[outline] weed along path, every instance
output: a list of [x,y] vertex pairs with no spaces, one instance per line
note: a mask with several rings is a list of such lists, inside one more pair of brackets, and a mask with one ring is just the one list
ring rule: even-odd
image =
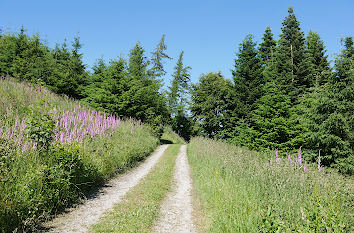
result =
[[145,177],[154,166],[163,154],[166,149],[167,149],[168,145],[162,145],[148,158],[139,166],[133,169],[127,173],[119,176],[111,180],[102,188],[97,196],[88,199],[81,205],[76,208],[71,208],[68,212],[61,215],[49,222],[44,224],[49,232],[61,233],[70,232],[88,232],[89,227],[97,222],[102,215],[107,211],[113,208],[114,204],[121,201],[123,196],[133,187],[137,185],[143,177]]
[[193,223],[192,216],[192,197],[191,192],[192,188],[192,184],[190,176],[190,170],[188,162],[187,157],[186,145],[182,145],[176,160],[175,170],[174,177],[174,186],[172,190],[162,204],[161,208],[160,217],[157,222],[154,228],[154,232],[172,232],[177,233],[181,232],[185,233],[192,232],[196,232],[195,227]]

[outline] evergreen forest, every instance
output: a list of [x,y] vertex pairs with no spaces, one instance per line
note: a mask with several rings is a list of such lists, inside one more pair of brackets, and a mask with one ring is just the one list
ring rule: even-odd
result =
[[[196,135],[219,140],[258,151],[278,149],[281,154],[291,154],[302,148],[306,161],[315,163],[320,152],[322,165],[336,169],[342,173],[352,175],[354,171],[354,156],[353,152],[354,140],[354,48],[352,36],[345,37],[338,41],[343,47],[333,62],[328,59],[325,44],[318,33],[311,31],[306,35],[303,31],[292,7],[283,21],[279,39],[275,39],[270,27],[265,28],[262,40],[257,42],[252,34],[246,35],[235,53],[234,64],[231,77],[226,77],[219,71],[200,75],[198,83],[191,83],[190,66],[184,63],[184,50],[181,51],[179,57],[171,59],[167,51],[167,37],[163,35],[153,51],[147,52],[141,43],[136,43],[127,57],[120,57],[107,62],[99,58],[91,70],[83,61],[82,45],[78,36],[71,42],[65,41],[51,49],[38,34],[29,35],[23,26],[19,32],[0,32],[0,75],[2,79],[12,78],[41,85],[59,95],[64,95],[96,110],[127,119],[132,118],[151,126],[155,135],[161,136],[164,125],[170,125],[172,129],[187,141]],[[165,65],[167,61],[176,63],[173,74],[167,74]],[[171,75],[171,82],[164,87],[163,80],[167,75]]]

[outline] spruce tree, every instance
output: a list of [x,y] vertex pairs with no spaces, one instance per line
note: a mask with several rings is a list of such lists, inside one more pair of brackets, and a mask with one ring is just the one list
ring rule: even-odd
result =
[[13,35],[4,34],[0,39],[0,75],[8,76],[6,75],[12,76],[12,68],[13,62],[16,57],[17,45],[17,37]]
[[130,52],[129,57],[129,62],[127,70],[127,76],[122,80],[121,85],[122,89],[124,90],[121,95],[118,108],[120,114],[142,120],[144,122],[150,123],[156,129],[161,129],[157,126],[167,121],[168,117],[168,113],[165,98],[159,91],[161,85],[148,75],[147,68],[149,63],[144,54],[144,50],[138,42]]
[[140,43],[136,43],[136,44],[132,50],[130,51],[129,58],[128,70],[129,74],[131,77],[141,81],[147,79],[147,67],[149,64],[145,55],[144,54],[145,50],[141,47]]
[[[344,49],[335,61],[335,72],[330,76],[329,80],[322,88],[318,88],[304,100],[304,120],[308,130],[306,136],[308,140],[308,147],[316,151],[321,150],[322,163],[328,166],[330,165],[338,167],[343,172],[353,174],[354,170],[353,145],[354,138],[353,134],[354,130],[354,119],[353,115],[354,109],[354,53],[352,37],[348,37],[344,39]],[[315,160],[315,154],[312,159]]]
[[103,111],[109,113],[114,113],[113,107],[115,103],[114,104],[113,96],[111,92],[111,84],[108,79],[109,79],[107,72],[107,66],[103,60],[104,59],[99,59],[93,67],[94,72],[91,76],[89,81],[90,83],[85,88],[83,94],[86,97],[81,100],[86,103],[90,106],[99,111]]
[[87,74],[85,70],[85,65],[83,64],[82,57],[83,55],[79,52],[82,47],[79,36],[76,36],[72,44],[72,53],[71,58],[69,62],[69,66],[70,72],[69,79],[71,82],[71,88],[66,94],[74,98],[81,99],[83,96],[83,90],[87,84]]
[[276,149],[292,149],[297,148],[304,143],[304,137],[301,135],[303,130],[301,125],[297,124],[297,119],[292,116],[294,115],[290,97],[282,90],[280,86],[273,81],[269,81],[264,88],[264,94],[257,102],[257,108],[252,112],[251,127],[247,129],[246,133],[243,133],[243,137],[247,136],[245,145],[249,147],[257,149],[261,148]]
[[271,31],[271,30],[270,26],[267,26],[265,30],[265,32],[262,39],[263,39],[263,42],[260,44],[259,49],[259,53],[262,60],[264,64],[268,64],[274,56],[275,46],[276,48],[276,42],[273,38],[273,34]]
[[69,67],[69,63],[71,55],[71,54],[67,46],[66,40],[64,40],[64,42],[60,45],[56,44],[56,48],[52,51],[53,63],[54,70],[52,76],[48,77],[46,82],[50,87],[50,89],[56,93],[61,94],[65,94],[69,92],[67,89],[68,87],[71,83],[69,79],[70,72]]
[[304,33],[301,31],[300,24],[295,15],[292,6],[288,10],[288,16],[284,20],[282,24],[283,25],[282,30],[275,55],[275,60],[277,76],[277,80],[283,87],[285,91],[291,98],[292,103],[297,102],[300,96],[307,91],[310,87],[314,86],[315,82],[310,74],[310,65],[309,60],[305,51],[305,42]]
[[319,34],[315,32],[311,31],[310,31],[306,39],[306,52],[308,57],[311,64],[311,68],[310,70],[311,74],[318,85],[322,85],[327,82],[329,77],[331,73],[331,71],[327,57],[325,47],[323,42],[320,38]]
[[235,60],[235,68],[233,71],[234,88],[235,94],[235,99],[236,107],[234,111],[234,116],[237,120],[241,119],[245,119],[247,121],[250,117],[250,112],[255,108],[255,104],[256,100],[262,96],[262,85],[264,84],[264,80],[262,74],[262,64],[261,60],[258,55],[258,52],[256,48],[256,44],[253,40],[253,35],[248,35],[243,41],[240,45],[239,51]]

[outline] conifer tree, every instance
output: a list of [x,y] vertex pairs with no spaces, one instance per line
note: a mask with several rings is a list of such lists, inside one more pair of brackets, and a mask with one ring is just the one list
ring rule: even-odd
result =
[[173,130],[186,140],[189,140],[192,129],[192,123],[190,118],[187,113],[188,103],[188,97],[190,89],[190,75],[189,70],[192,68],[188,66],[184,66],[183,59],[184,51],[181,51],[179,58],[176,64],[174,73],[173,74],[173,78],[168,93],[167,91],[168,96],[167,97],[169,109],[171,115],[172,121],[172,126]]
[[83,93],[85,97],[81,100],[97,110],[102,111],[109,113],[114,113],[113,107],[115,103],[114,98],[111,92],[111,82],[108,81],[109,77],[107,73],[107,66],[104,62],[103,59],[99,59],[97,63],[94,65],[93,70],[94,72],[90,78],[90,84],[86,86],[86,87]]
[[239,51],[235,60],[235,68],[233,71],[234,86],[235,96],[235,102],[237,105],[234,111],[234,117],[238,119],[242,118],[247,120],[250,117],[249,114],[254,108],[255,101],[262,96],[262,85],[264,84],[264,80],[262,74],[262,65],[261,60],[258,55],[258,52],[256,48],[256,44],[253,40],[253,35],[248,35],[243,41],[240,45]]
[[310,74],[310,67],[309,60],[306,55],[305,48],[305,42],[304,33],[301,31],[300,24],[295,15],[292,6],[288,10],[288,16],[284,20],[282,24],[283,25],[282,30],[276,51],[275,58],[277,80],[283,87],[286,93],[291,96],[292,103],[297,102],[302,94],[307,91],[310,87],[314,86],[315,81]]
[[310,31],[306,39],[306,52],[308,57],[311,64],[311,68],[310,70],[311,74],[318,85],[322,85],[327,82],[331,72],[328,60],[327,59],[327,55],[325,55],[326,52],[324,44],[320,37],[318,33],[311,31]]
[[165,35],[163,34],[159,43],[157,47],[152,53],[151,64],[152,62],[152,67],[150,71],[152,76],[155,78],[159,78],[164,75],[166,74],[166,72],[163,65],[164,62],[163,59],[171,59],[166,53],[167,46],[165,43]]
[[294,115],[290,97],[288,96],[274,80],[266,83],[264,90],[264,94],[257,102],[257,108],[252,112],[251,127],[242,135],[247,143],[245,145],[249,147],[259,149],[259,148],[280,149],[292,149],[297,148],[304,143],[304,139],[302,135],[303,130],[301,125],[297,124],[297,119],[292,116]]
[[56,93],[60,94],[64,94],[68,93],[67,89],[71,82],[69,80],[69,74],[70,72],[69,67],[69,63],[71,55],[71,54],[67,46],[66,40],[64,40],[64,42],[60,45],[56,44],[56,48],[52,51],[53,63],[54,70],[52,76],[48,77],[46,83],[49,85],[50,89]]
[[0,39],[0,75],[2,75],[7,76],[7,75],[11,76],[12,72],[11,67],[12,69],[13,62],[16,57],[17,43],[17,37],[12,35],[4,34]]
[[132,50],[130,51],[129,58],[128,72],[131,77],[141,81],[147,79],[147,67],[149,64],[144,54],[145,50],[141,47],[140,43],[136,43],[136,44]]
[[71,88],[66,94],[74,98],[80,99],[84,96],[82,95],[84,87],[87,85],[87,74],[85,70],[85,66],[83,63],[82,58],[82,54],[79,52],[82,47],[79,36],[76,36],[72,44],[72,53],[71,58],[69,62],[69,68],[70,70],[69,79],[71,82],[72,87]]
[[107,75],[109,78],[111,92],[115,99],[118,104],[114,106],[113,107],[114,112],[120,114],[118,107],[120,102],[121,102],[121,96],[124,90],[123,85],[123,81],[127,76],[127,63],[125,59],[121,57],[117,60],[119,61],[113,60],[111,61],[109,66],[107,70]]
[[15,56],[11,65],[10,71],[12,76],[13,76],[21,80],[24,80],[23,74],[24,68],[23,66],[25,62],[25,52],[29,47],[29,40],[28,35],[24,32],[26,31],[23,26],[22,26],[17,38],[16,37],[15,50]]
[[[344,39],[344,49],[335,62],[335,72],[330,77],[329,81],[322,88],[318,88],[306,98],[303,99],[304,109],[304,118],[308,131],[306,135],[308,139],[308,146],[316,151],[321,150],[322,163],[327,166],[332,165],[337,167],[343,172],[353,174],[354,170],[353,146],[354,119],[353,115],[354,109],[354,50],[352,37],[348,37]],[[312,160],[315,160],[315,156],[313,156]]]
[[181,111],[185,111],[187,107],[187,95],[190,88],[190,71],[191,67],[189,66],[184,66],[183,61],[184,50],[180,52],[179,58],[176,64],[174,73],[173,74],[173,78],[168,93],[168,103],[172,117],[176,115],[178,111],[183,110]]
[[155,127],[167,121],[168,115],[165,97],[159,92],[160,86],[155,80],[148,76],[147,67],[149,63],[144,54],[144,50],[138,42],[130,52],[129,57],[129,62],[127,70],[128,71],[127,76],[123,79],[121,83],[124,90],[119,101],[119,110],[120,114],[142,120],[144,122],[149,123]]
[[259,49],[259,53],[262,60],[264,64],[268,64],[274,56],[275,49],[276,45],[276,41],[273,38],[273,34],[271,31],[271,30],[270,26],[267,26],[265,30],[265,32],[262,39],[263,39],[263,42],[260,44]]
[[72,98],[81,99],[85,97],[84,93],[84,89],[87,84],[88,86],[88,76],[83,63],[82,58],[83,55],[79,51],[82,46],[79,37],[75,37],[73,42],[71,52],[67,46],[66,42],[65,40],[60,48],[57,44],[55,49],[52,52],[53,62],[55,66],[52,77],[48,77],[46,83],[48,83],[53,91],[59,94],[63,94],[67,95]]

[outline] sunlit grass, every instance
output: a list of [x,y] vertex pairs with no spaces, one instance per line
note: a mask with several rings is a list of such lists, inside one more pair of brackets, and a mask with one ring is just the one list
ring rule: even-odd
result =
[[[351,232],[353,224],[353,179],[341,176],[335,173],[329,173],[318,170],[317,166],[308,166],[307,170],[302,167],[291,166],[285,158],[282,162],[276,162],[275,155],[269,155],[266,160],[267,155],[259,155],[258,153],[224,143],[202,138],[193,138],[188,148],[188,156],[192,169],[192,173],[197,193],[200,198],[204,211],[210,223],[209,232],[312,232]],[[269,156],[273,156],[273,165],[269,163]]]
[[90,232],[150,232],[153,225],[159,214],[160,205],[163,199],[166,195],[170,187],[172,182],[175,160],[180,148],[180,145],[170,145],[165,151],[163,156],[150,173],[143,179],[141,183],[134,187],[126,196],[122,202],[115,205],[114,210],[104,216],[102,220],[91,228]]
[[[98,113],[68,98],[58,96],[38,86],[34,86],[28,83],[19,83],[10,78],[6,80],[0,80],[0,232],[25,231],[35,230],[38,223],[50,215],[71,204],[76,202],[94,187],[102,183],[107,179],[132,167],[149,155],[159,145],[159,140],[153,136],[150,130],[140,123],[132,120],[121,121],[115,117],[106,116],[102,113]],[[38,115],[47,114],[48,108],[58,113],[55,117],[42,124],[35,124],[43,126],[52,121],[56,124],[53,134],[54,138],[48,150],[44,151],[36,150],[35,145],[28,136],[24,122]],[[32,106],[43,100],[45,109],[37,106],[38,111],[34,114],[29,111]],[[38,116],[33,122],[43,119]],[[49,127],[44,133],[51,132]],[[46,130],[41,127],[37,130]]]

